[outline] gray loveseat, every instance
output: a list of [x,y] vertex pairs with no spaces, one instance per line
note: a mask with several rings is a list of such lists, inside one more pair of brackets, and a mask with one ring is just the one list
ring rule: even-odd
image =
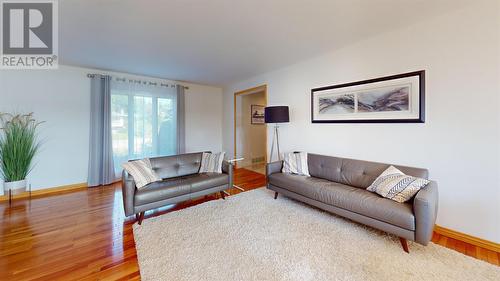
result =
[[149,158],[153,169],[163,180],[149,184],[139,190],[136,187],[133,177],[124,170],[122,176],[122,183],[123,203],[126,217],[135,214],[140,225],[144,217],[145,211],[188,200],[213,193],[219,192],[224,200],[224,190],[232,188],[233,176],[233,172],[232,165],[226,161],[223,162],[222,173],[198,173],[201,165],[202,152],[154,158]]
[[[400,203],[382,197],[375,193],[370,192],[365,189],[390,165],[381,163],[326,156],[314,154],[308,154],[308,166],[310,177],[281,173],[282,167],[282,161],[270,163],[266,167],[268,189],[275,191],[275,199],[281,194],[355,221],[398,236],[405,251],[409,253],[407,239],[425,245],[431,240],[438,208],[438,190],[436,181],[432,181],[417,193],[415,197],[406,203]],[[428,171],[424,169],[393,165],[404,173],[413,176],[427,179]]]

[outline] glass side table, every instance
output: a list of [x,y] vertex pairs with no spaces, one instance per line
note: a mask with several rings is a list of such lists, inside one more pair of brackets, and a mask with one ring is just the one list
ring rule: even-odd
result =
[[[236,158],[232,159],[226,161],[228,162],[234,167],[237,162],[244,160],[244,158]],[[233,184],[233,187],[241,191],[246,191],[243,188]]]

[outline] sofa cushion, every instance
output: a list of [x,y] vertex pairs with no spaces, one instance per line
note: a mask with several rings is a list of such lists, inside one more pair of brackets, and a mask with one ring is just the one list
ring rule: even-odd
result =
[[280,173],[277,173],[269,175],[269,183],[273,185],[277,186],[302,195],[312,199],[318,199],[319,197],[320,186],[323,184],[328,184],[331,182],[326,180],[317,178],[293,174]]
[[123,169],[132,176],[135,182],[137,188],[140,189],[149,184],[153,182],[161,181],[162,180],[153,170],[149,159],[145,157],[145,159],[127,162],[122,164]]
[[152,183],[145,186],[141,189],[136,190],[135,197],[135,205],[142,205],[163,200],[190,193],[191,184],[188,181],[189,175],[188,177],[184,177],[168,179],[161,181]]
[[190,192],[192,193],[207,189],[228,184],[229,180],[229,176],[227,174],[215,173],[202,173],[194,177],[189,178],[188,181],[189,182],[191,186],[191,190]]
[[418,178],[406,175],[399,170],[393,166],[391,166],[381,174],[367,189],[367,191],[374,192],[384,197],[400,203],[408,201],[422,188],[427,185],[431,181],[424,179]]
[[202,155],[201,165],[200,166],[199,173],[222,173],[222,164],[224,160],[225,154],[225,152],[213,153],[207,152],[203,152]]
[[163,179],[185,176],[193,174],[198,173],[200,166],[202,153],[188,153],[190,154],[185,154],[150,158],[151,165],[153,170]]
[[[351,186],[365,189],[372,184],[375,179],[385,170],[391,165],[388,164],[344,158],[314,154],[308,154],[308,165],[310,176],[329,180]],[[426,179],[428,176],[428,171],[425,169],[393,165],[407,175]]]
[[148,203],[155,202],[179,196],[200,191],[214,187],[220,186],[228,183],[228,174],[210,173],[203,173],[201,174],[194,174],[165,180],[147,185],[141,189],[136,191],[135,198],[135,205],[143,205]]
[[408,203],[399,203],[379,196],[366,190],[318,178],[277,173],[269,176],[269,183],[276,186],[321,202],[347,210],[413,231],[415,228],[415,220],[412,209],[412,205]]
[[285,153],[284,156],[283,166],[282,171],[283,173],[303,175],[306,176],[310,176],[309,173],[308,169],[307,154],[306,152],[291,152],[289,153]]

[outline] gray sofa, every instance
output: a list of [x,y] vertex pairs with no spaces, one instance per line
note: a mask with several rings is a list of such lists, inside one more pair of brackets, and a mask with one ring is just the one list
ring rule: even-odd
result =
[[[281,173],[282,167],[282,161],[269,163],[266,168],[268,189],[275,191],[275,199],[281,194],[355,221],[398,236],[405,251],[409,253],[407,239],[425,245],[431,240],[438,208],[438,190],[436,181],[432,181],[417,193],[415,197],[406,203],[400,203],[382,197],[375,193],[370,192],[365,189],[390,165],[387,164],[312,154],[308,154],[308,166],[310,177]],[[415,177],[428,178],[428,171],[424,169],[393,165],[404,173]]]
[[126,217],[135,214],[140,225],[144,217],[145,211],[150,210],[171,204],[177,203],[213,193],[219,192],[224,200],[224,190],[232,188],[233,176],[233,169],[231,164],[226,161],[223,162],[222,173],[198,173],[201,165],[202,152],[154,158],[149,158],[153,169],[163,180],[149,184],[139,190],[136,187],[133,177],[124,170],[122,176],[122,185],[123,203]]

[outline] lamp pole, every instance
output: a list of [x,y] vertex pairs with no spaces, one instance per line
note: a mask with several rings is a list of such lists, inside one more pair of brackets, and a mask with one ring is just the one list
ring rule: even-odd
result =
[[279,143],[279,125],[276,123],[275,127],[276,139],[277,146],[278,160],[281,160],[280,148]]
[[281,160],[280,150],[279,143],[279,127],[278,123],[275,123],[274,130],[272,145],[271,150],[270,160],[272,163],[274,152],[274,147],[275,141],[276,139],[276,143],[278,158],[278,160]]

